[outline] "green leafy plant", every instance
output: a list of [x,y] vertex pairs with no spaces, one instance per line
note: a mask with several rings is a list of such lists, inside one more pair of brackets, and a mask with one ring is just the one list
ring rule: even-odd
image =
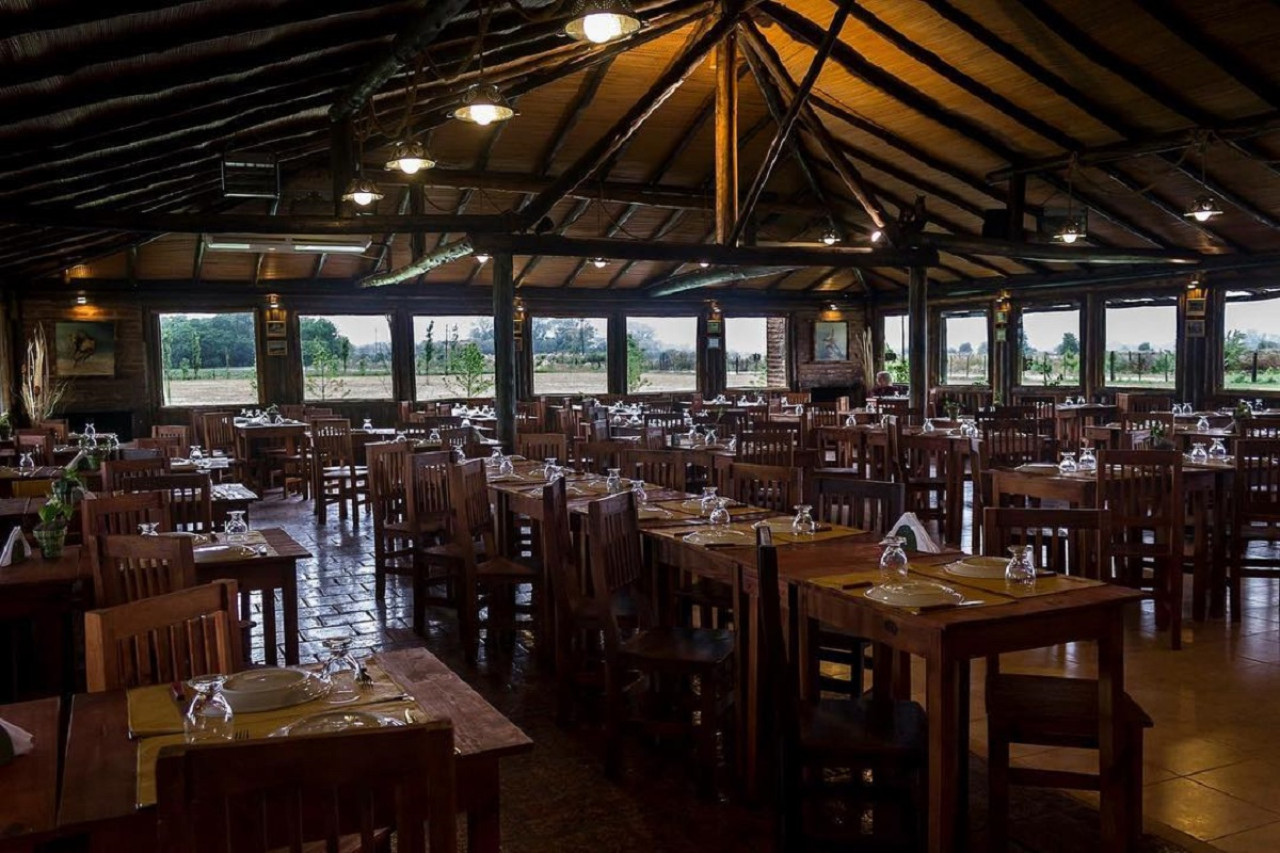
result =
[[44,527],[54,527],[65,526],[74,512],[74,505],[63,501],[51,495],[42,507],[38,511],[38,515]]
[[633,335],[627,334],[627,392],[636,392],[649,385],[649,381],[642,376],[646,358],[639,341]]
[[467,342],[457,346],[452,355],[452,373],[444,379],[446,386],[463,397],[472,398],[482,396],[493,387],[493,382],[490,378],[491,370],[484,355],[477,344],[473,342]]

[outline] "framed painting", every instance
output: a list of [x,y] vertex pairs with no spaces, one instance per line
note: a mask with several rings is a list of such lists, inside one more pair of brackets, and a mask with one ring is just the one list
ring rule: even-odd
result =
[[116,330],[114,321],[57,321],[55,325],[54,335],[56,358],[56,374],[62,377],[114,377],[116,372]]
[[1201,298],[1189,297],[1186,301],[1186,314],[1190,317],[1202,317],[1206,316],[1207,310],[1207,299]]
[[268,320],[266,323],[266,334],[268,338],[282,338],[286,337],[286,325],[285,321]]
[[813,361],[820,362],[848,361],[848,324],[844,321],[814,321],[814,346]]
[[287,340],[277,340],[273,339],[266,342],[266,351],[268,356],[283,356],[287,355],[288,349],[287,344]]
[[1186,337],[1191,338],[1201,338],[1205,337],[1206,325],[1206,321],[1202,319],[1187,319],[1185,325]]

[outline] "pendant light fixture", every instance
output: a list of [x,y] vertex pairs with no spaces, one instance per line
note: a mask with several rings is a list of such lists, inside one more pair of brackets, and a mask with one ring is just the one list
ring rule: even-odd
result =
[[1059,230],[1054,234],[1053,239],[1069,245],[1073,244],[1087,236],[1087,218],[1075,216],[1073,209],[1074,198],[1073,193],[1073,173],[1075,165],[1073,160],[1068,172],[1067,179],[1068,199],[1067,214]]
[[573,16],[564,29],[565,34],[576,40],[602,44],[632,35],[641,28],[642,23],[627,0],[576,0]]
[[478,264],[482,266],[488,262],[491,258],[491,256],[485,253],[480,253],[473,255]]
[[883,230],[877,228],[871,231],[869,237],[870,242],[877,243],[883,239],[884,234]]
[[385,164],[385,169],[389,171],[397,170],[407,175],[412,175],[424,169],[430,169],[436,166],[437,162],[426,150],[422,143],[416,141],[396,143],[391,156]]
[[451,114],[454,118],[481,126],[486,126],[512,118],[516,113],[503,96],[497,86],[492,84],[478,84],[467,91],[461,103]]
[[590,260],[596,269],[602,269],[608,265],[608,261],[602,257],[597,257]]
[[821,236],[821,242],[828,246],[832,246],[841,241],[840,235],[833,227],[827,229]]
[[384,195],[374,181],[363,176],[357,176],[352,178],[342,196],[342,200],[352,202],[362,207],[367,206],[374,202],[383,199]]
[[[1197,221],[1203,223],[1223,213],[1217,200],[1211,194],[1202,194],[1194,199],[1184,215]],[[1200,145],[1201,184],[1207,188],[1206,180],[1207,138],[1202,138]]]

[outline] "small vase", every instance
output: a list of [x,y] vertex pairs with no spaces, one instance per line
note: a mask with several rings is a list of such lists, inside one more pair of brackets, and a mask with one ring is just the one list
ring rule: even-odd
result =
[[49,560],[57,559],[62,555],[65,543],[67,528],[65,524],[57,525],[46,525],[42,523],[35,526],[33,532],[43,557]]

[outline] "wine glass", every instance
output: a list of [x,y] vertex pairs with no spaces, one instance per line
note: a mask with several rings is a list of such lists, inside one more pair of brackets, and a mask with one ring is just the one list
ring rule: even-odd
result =
[[250,526],[245,518],[245,511],[241,510],[228,511],[228,518],[224,525],[224,532],[229,543],[240,544],[246,541]]
[[713,486],[704,486],[700,501],[700,510],[702,514],[709,515],[716,506],[717,499],[717,487]]
[[500,476],[511,476],[514,472],[514,463],[510,456],[506,455],[502,455],[497,469]]
[[880,544],[885,547],[879,562],[879,571],[881,583],[905,582],[908,576],[909,560],[903,548],[905,541],[902,537],[894,536],[886,536]]
[[428,443],[438,444],[441,443],[441,435],[438,428],[432,428],[428,435]]
[[1193,442],[1191,450],[1188,455],[1189,460],[1194,463],[1204,463],[1208,461],[1208,454],[1204,442]]
[[1211,429],[1211,425],[1207,417],[1201,415],[1196,424],[1196,430],[1200,432],[1204,432]]
[[709,519],[709,523],[712,528],[727,528],[731,521],[730,513],[727,507],[728,498],[720,497],[715,500],[715,508],[710,512]]
[[620,468],[607,468],[606,488],[606,492],[610,494],[615,494],[622,491],[620,472]]
[[359,680],[360,666],[353,656],[351,650],[353,639],[349,636],[327,638],[323,642],[326,652],[316,656],[323,664],[321,678],[329,685],[328,704],[348,704],[359,699]]
[[1222,439],[1218,438],[1214,438],[1208,450],[1208,457],[1216,461],[1225,461],[1228,454]]
[[366,431],[372,431],[374,427],[371,419],[367,417],[363,419],[362,425],[362,429]]
[[715,445],[717,442],[717,435],[715,429],[709,429],[706,434],[705,439],[706,445],[710,447]]
[[496,470],[500,465],[503,455],[500,448],[494,448],[492,452],[486,461],[486,468],[492,470]]
[[1074,452],[1063,452],[1058,468],[1060,474],[1067,475],[1075,473],[1080,469],[1076,461]]
[[648,496],[642,479],[637,478],[631,480],[631,491],[638,506],[643,507],[647,505],[648,500]]
[[846,418],[844,422],[844,427],[855,427],[857,424],[856,416],[851,413]]
[[138,531],[140,536],[159,536],[158,527],[158,522],[140,522],[138,525]]
[[93,421],[86,421],[84,429],[82,433],[83,438],[88,442],[96,442],[97,435],[95,426]]
[[1089,473],[1097,472],[1097,459],[1092,446],[1084,445],[1080,452],[1080,458],[1078,464],[1078,468],[1080,472]]
[[1008,546],[1011,558],[1005,568],[1005,578],[1007,582],[1014,584],[1034,584],[1036,573],[1032,557],[1032,547],[1024,545]]
[[190,446],[189,451],[189,459],[195,462],[204,458],[203,450],[199,444]]
[[553,457],[548,457],[543,459],[543,471],[545,480],[548,482],[552,481],[554,473],[558,467],[557,458]]
[[190,744],[234,739],[233,710],[221,692],[225,679],[223,675],[209,675],[192,679],[189,683],[195,694],[185,710],[183,720],[184,740]]
[[36,466],[33,454],[32,452],[25,452],[21,454],[18,467],[22,475],[26,476],[34,473]]
[[933,422],[932,418],[926,417],[923,421],[921,428],[922,433],[933,433],[937,428]]
[[737,437],[736,435],[730,437],[725,446],[726,450],[731,453],[736,453]]
[[793,506],[796,512],[791,525],[792,533],[798,536],[811,536],[815,534],[817,529],[817,525],[811,513],[812,505],[802,505]]

